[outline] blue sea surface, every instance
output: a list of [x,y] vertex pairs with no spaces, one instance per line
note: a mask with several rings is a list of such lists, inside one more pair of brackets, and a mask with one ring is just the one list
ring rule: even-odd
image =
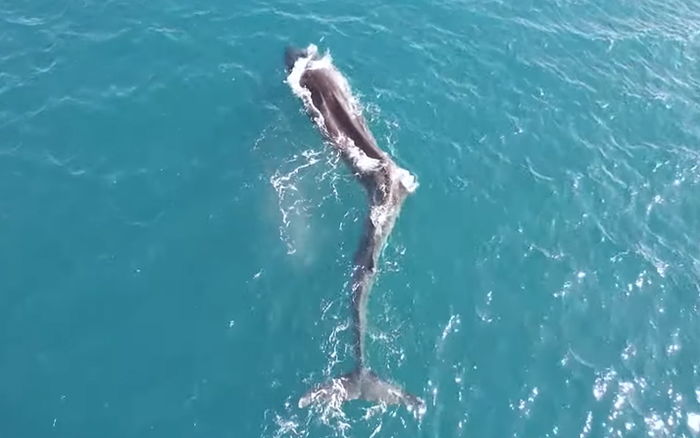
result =
[[[697,0],[407,0],[402,2],[307,0],[258,1],[0,0],[0,438],[246,437],[698,437],[700,433],[700,5]],[[283,47],[311,43],[331,52],[335,65],[346,75],[381,146],[417,177],[421,187],[407,201],[384,253],[370,304],[369,363],[376,372],[426,399],[428,413],[419,421],[402,407],[350,402],[340,410],[298,409],[296,400],[310,388],[353,367],[347,281],[367,204],[362,189],[314,127],[284,80]]]

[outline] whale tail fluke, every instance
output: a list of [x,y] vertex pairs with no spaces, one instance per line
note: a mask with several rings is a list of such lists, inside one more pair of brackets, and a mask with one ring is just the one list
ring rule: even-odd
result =
[[385,405],[402,404],[417,417],[422,417],[426,410],[425,402],[420,398],[409,393],[399,386],[383,380],[370,370],[365,368],[361,368],[316,387],[301,397],[298,404],[301,409],[313,404],[327,405],[338,408],[347,400],[361,399]]

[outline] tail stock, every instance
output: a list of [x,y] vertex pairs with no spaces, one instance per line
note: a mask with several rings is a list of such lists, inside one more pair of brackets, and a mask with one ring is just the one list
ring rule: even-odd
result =
[[304,408],[312,404],[321,404],[328,405],[338,408],[347,400],[361,399],[385,405],[402,404],[417,417],[422,417],[426,410],[425,401],[405,391],[401,387],[381,379],[372,371],[364,367],[360,367],[352,372],[331,380],[324,384],[318,386],[305,394],[298,402],[299,408]]

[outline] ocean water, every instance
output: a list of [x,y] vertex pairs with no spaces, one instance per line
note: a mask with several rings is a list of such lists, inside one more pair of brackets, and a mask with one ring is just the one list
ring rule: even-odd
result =
[[[696,0],[382,1],[92,1],[0,1],[0,438],[57,437],[697,437],[700,432],[700,5]],[[401,407],[382,408],[356,401],[339,410],[300,410],[296,400],[311,386],[352,368],[346,281],[367,204],[359,185],[323,142],[285,82],[283,47],[311,43],[328,50],[353,87],[379,143],[419,179],[420,187],[407,201],[384,255],[370,305],[369,361],[374,370],[426,399],[428,410],[419,422]]]

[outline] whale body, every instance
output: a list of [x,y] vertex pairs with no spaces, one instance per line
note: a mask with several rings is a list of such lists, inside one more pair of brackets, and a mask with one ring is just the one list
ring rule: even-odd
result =
[[406,170],[398,166],[387,153],[380,149],[363,116],[360,106],[353,95],[346,79],[333,64],[329,55],[320,56],[316,47],[311,45],[305,49],[286,48],[285,61],[288,73],[287,82],[295,94],[302,99],[306,111],[329,144],[340,152],[343,159],[364,187],[368,195],[369,209],[360,241],[354,257],[350,286],[354,350],[357,366],[350,372],[314,388],[301,397],[298,404],[301,409],[314,403],[332,403],[338,406],[347,400],[362,399],[383,404],[402,404],[417,415],[422,416],[425,411],[425,403],[420,398],[409,393],[400,386],[380,378],[367,365],[365,359],[365,341],[367,325],[367,303],[377,271],[378,259],[394,226],[404,201],[418,186],[415,178]]

